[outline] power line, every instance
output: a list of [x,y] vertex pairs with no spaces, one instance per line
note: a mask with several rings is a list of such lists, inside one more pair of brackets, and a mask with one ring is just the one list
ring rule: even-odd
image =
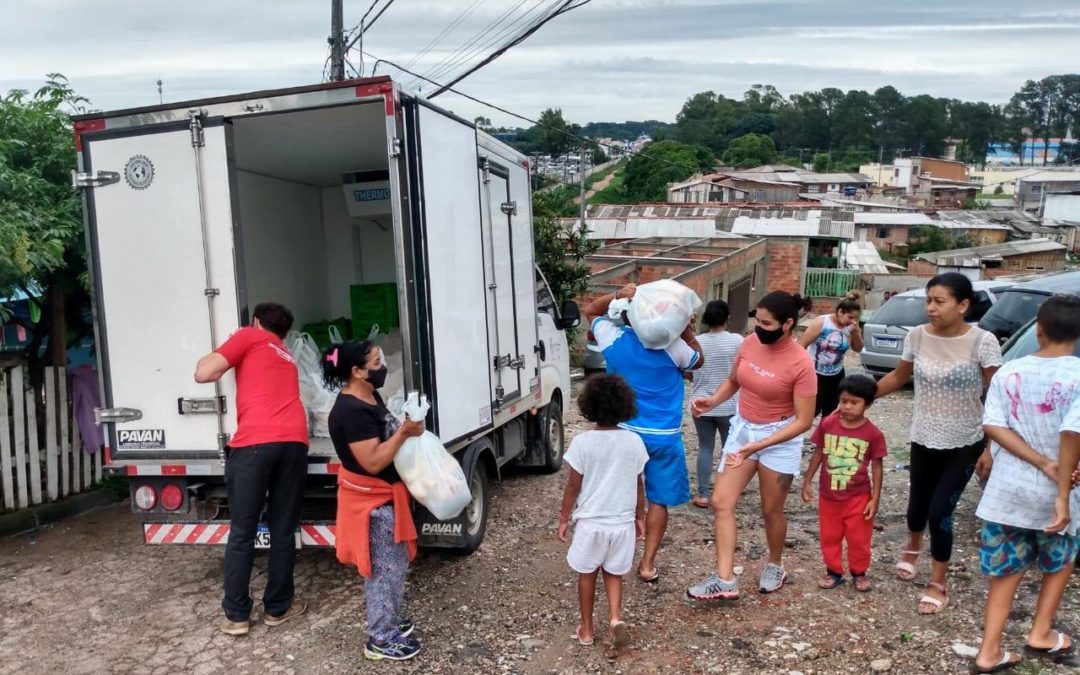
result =
[[484,0],[474,0],[473,4],[464,11],[452,22],[425,45],[420,52],[404,65],[410,67],[417,62],[437,45],[451,32],[473,13]]
[[550,21],[564,14],[588,4],[592,0],[566,0],[559,7],[545,16],[531,27],[527,29],[502,47],[498,49],[475,65],[453,79],[431,94],[428,98],[433,98],[448,90],[454,85],[463,80],[500,57],[510,49],[522,43]]
[[364,24],[366,20],[380,0],[374,0],[372,4],[362,18],[360,22],[352,29],[355,33],[359,28],[359,32],[346,44],[344,52],[348,52],[355,45],[358,40],[362,39],[364,32],[372,27],[377,21],[396,0],[388,0],[378,13],[372,19],[370,23]]
[[[367,51],[362,51],[364,55],[375,60],[373,69],[377,69],[379,63],[385,63],[400,71],[448,91],[471,101],[542,128],[554,131],[581,142],[623,152],[624,148],[590,139],[561,128],[545,124],[533,119],[450,87],[406,68],[390,60],[379,57]],[[653,161],[696,172],[701,171],[701,167],[684,164],[641,152],[634,155]]]
[[[545,9],[541,6],[549,0],[535,0],[534,5],[528,9],[519,17],[496,32],[498,26],[479,34],[475,38],[428,71],[426,75],[433,78],[437,78],[447,76],[461,65],[483,53],[495,45],[502,43],[505,39],[530,21],[550,13],[561,0],[554,0],[549,8]],[[523,0],[514,8],[515,10],[528,0]],[[532,16],[539,9],[539,14]]]

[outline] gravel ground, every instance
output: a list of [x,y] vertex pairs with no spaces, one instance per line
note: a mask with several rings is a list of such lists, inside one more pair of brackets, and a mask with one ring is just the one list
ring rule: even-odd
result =
[[[305,618],[271,630],[259,624],[247,638],[232,638],[218,633],[222,549],[142,546],[136,520],[124,505],[94,512],[42,531],[0,541],[0,673],[371,673],[729,673],[966,673],[969,662],[957,653],[977,647],[986,585],[978,570],[976,505],[980,489],[972,483],[959,507],[951,605],[938,617],[918,617],[914,607],[929,573],[925,555],[915,584],[901,583],[890,571],[905,539],[907,436],[912,392],[904,390],[874,405],[870,415],[887,435],[890,451],[874,552],[873,592],[858,595],[850,585],[827,593],[814,585],[821,570],[814,505],[803,505],[795,493],[787,504],[790,524],[786,562],[792,581],[780,592],[767,596],[747,593],[735,603],[698,606],[684,600],[685,587],[709,572],[712,562],[711,515],[692,506],[674,509],[659,563],[663,578],[654,586],[627,580],[624,616],[632,627],[633,645],[622,653],[576,646],[569,638],[577,621],[575,578],[565,564],[565,547],[553,536],[564,477],[511,473],[495,486],[487,537],[479,552],[467,557],[423,553],[411,572],[407,606],[427,650],[414,662],[396,665],[367,663],[361,654],[365,634],[361,580],[324,550],[302,550],[297,565],[297,590],[313,603]],[[745,567],[744,589],[753,589],[766,551],[756,490],[752,484],[739,507],[740,541],[737,564]],[[1037,594],[1035,577],[1021,587],[1006,643],[1019,649]],[[1058,618],[1063,630],[1075,630],[1080,619],[1079,583],[1072,583]],[[1075,668],[1028,661],[1014,672],[1030,674],[1076,672]],[[686,428],[687,461],[693,476],[695,437],[688,418]],[[571,405],[566,426],[570,436],[587,428]],[[253,584],[257,598],[264,581],[265,559],[258,559]],[[603,617],[607,605],[599,597],[596,616]]]

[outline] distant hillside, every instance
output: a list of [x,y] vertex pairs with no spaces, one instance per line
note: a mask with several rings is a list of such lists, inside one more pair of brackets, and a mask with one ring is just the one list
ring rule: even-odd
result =
[[582,131],[585,136],[592,138],[612,138],[618,140],[633,140],[643,135],[656,136],[658,132],[663,136],[669,136],[674,127],[672,124],[655,120],[629,121],[620,123],[612,122],[592,122],[584,125]]

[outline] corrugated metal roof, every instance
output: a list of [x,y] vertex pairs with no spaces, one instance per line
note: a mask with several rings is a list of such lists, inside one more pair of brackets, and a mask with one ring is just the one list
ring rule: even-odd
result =
[[817,173],[807,172],[789,173],[777,172],[778,177],[782,180],[792,182],[796,182],[804,184],[831,184],[860,183],[871,184],[874,182],[872,178],[858,173]]
[[915,227],[925,225],[933,224],[933,222],[926,214],[914,212],[896,213],[856,212],[854,216],[855,225],[876,225],[909,226]]
[[[589,238],[605,240],[614,239],[638,239],[651,237],[700,239],[709,238],[741,239],[739,235],[717,229],[715,218],[594,218],[588,217],[585,221],[590,231]],[[560,218],[560,224],[565,228],[577,228],[581,222],[578,218]]]
[[982,260],[1008,257],[1027,254],[1049,252],[1067,249],[1064,245],[1045,238],[1038,238],[1027,240],[1015,241],[992,245],[919,254],[915,257],[939,266],[970,267],[979,267]]
[[889,270],[873,243],[860,241],[854,241],[845,246],[845,262],[847,266],[868,274],[888,274]]
[[854,238],[854,223],[839,220],[823,219],[820,211],[810,211],[798,214],[805,217],[753,217],[749,215],[741,215],[734,218],[730,229],[732,233],[748,236],[808,237],[838,238],[850,240]]
[[999,214],[993,214],[993,220],[989,219],[990,213],[983,211],[936,211],[937,220],[931,224],[941,229],[960,230],[976,229],[987,230],[1012,230],[1009,226],[1001,222]]
[[1043,173],[1034,174],[1017,179],[1018,181],[1032,183],[1049,183],[1072,182],[1080,183],[1080,170],[1048,170]]

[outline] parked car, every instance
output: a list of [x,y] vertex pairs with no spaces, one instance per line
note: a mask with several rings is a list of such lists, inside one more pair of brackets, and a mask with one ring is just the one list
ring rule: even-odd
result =
[[1005,290],[994,305],[979,322],[980,327],[993,333],[1004,343],[1035,316],[1042,303],[1052,295],[1063,293],[1080,293],[1080,271],[1063,273],[1019,284]]
[[[1002,349],[1004,363],[1033,354],[1039,349],[1036,337],[1035,320],[1033,317],[1027,324],[1013,335],[1005,344]],[[1079,341],[1073,355],[1080,357],[1080,343]]]
[[[865,324],[863,329],[865,346],[861,354],[862,365],[871,374],[878,377],[886,375],[894,369],[900,360],[905,336],[914,327],[927,323],[926,304],[926,289],[920,288],[895,295],[883,304],[873,315],[872,319]],[[977,281],[973,283],[976,293],[976,298],[966,320],[972,323],[979,321],[998,300],[1000,293],[1012,286],[1011,282]]]

